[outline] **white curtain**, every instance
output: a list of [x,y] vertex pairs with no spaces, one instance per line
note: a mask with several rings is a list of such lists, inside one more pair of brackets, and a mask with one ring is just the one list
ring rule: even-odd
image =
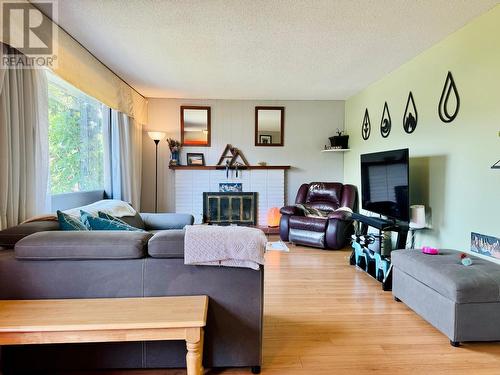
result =
[[[0,70],[0,229],[12,226],[32,216],[49,212],[48,177],[48,91],[44,71],[37,69],[26,69],[10,68]],[[3,53],[7,52],[6,46],[0,43]]]
[[131,204],[136,210],[140,210],[141,187],[142,171],[142,125],[138,123],[125,114],[111,109],[111,117],[110,126],[105,135],[107,150],[105,150],[106,166],[105,172],[106,180],[106,192],[109,198],[118,199],[122,200]]

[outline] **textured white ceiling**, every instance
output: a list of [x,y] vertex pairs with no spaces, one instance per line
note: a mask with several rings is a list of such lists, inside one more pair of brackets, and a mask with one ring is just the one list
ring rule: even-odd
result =
[[59,24],[116,73],[146,97],[245,99],[346,99],[458,29],[474,18],[497,4],[498,0],[234,0],[182,0],[59,0]]

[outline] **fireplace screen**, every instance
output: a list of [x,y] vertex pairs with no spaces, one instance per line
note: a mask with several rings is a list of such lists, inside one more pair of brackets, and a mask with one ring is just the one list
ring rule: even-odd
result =
[[228,225],[232,224],[241,225],[256,225],[257,197],[257,193],[253,192],[205,192],[203,195],[203,214],[205,223],[223,225]]

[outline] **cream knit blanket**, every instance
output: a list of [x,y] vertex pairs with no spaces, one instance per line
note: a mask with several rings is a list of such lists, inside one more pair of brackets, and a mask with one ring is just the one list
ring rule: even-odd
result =
[[243,267],[258,270],[260,264],[264,264],[264,253],[267,240],[263,232],[259,229],[246,227],[230,226],[191,225],[185,227],[184,258],[184,263],[188,265],[208,265],[232,267]]

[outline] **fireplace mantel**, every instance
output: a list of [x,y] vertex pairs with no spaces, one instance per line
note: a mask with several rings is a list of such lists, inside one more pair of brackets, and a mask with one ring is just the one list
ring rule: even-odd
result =
[[[198,166],[176,165],[170,165],[169,168],[173,170],[224,170],[227,168],[224,166]],[[262,166],[258,165],[256,166],[238,166],[237,170],[277,170],[275,169],[282,170],[287,170],[291,168],[291,166],[287,165],[281,166],[266,165]],[[230,169],[237,169],[234,167],[230,167]]]

